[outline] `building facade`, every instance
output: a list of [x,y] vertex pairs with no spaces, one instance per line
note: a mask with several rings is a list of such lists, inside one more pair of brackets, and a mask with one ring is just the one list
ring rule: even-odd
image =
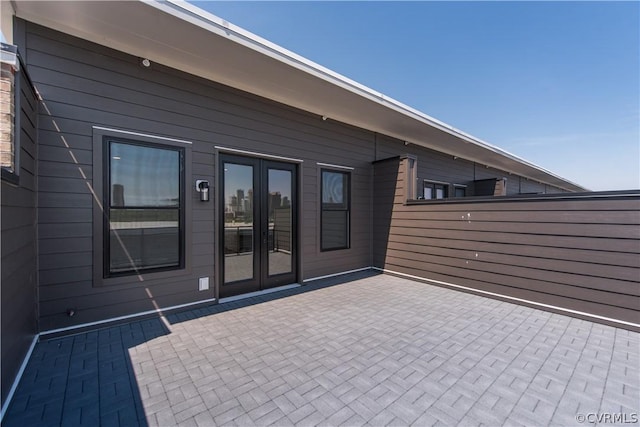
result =
[[[374,175],[376,161],[399,157],[411,159],[407,199],[451,199],[581,191],[580,187],[452,129],[385,100],[373,99],[371,92],[333,74],[313,75],[326,71],[314,65],[312,71],[293,68],[277,55],[285,55],[267,42],[184,5],[125,2],[17,3],[12,29],[15,58],[3,60],[3,91],[4,135],[11,135],[3,158],[2,209],[2,404],[36,334],[61,332],[170,308],[216,303],[223,298],[377,266],[375,213],[382,208],[377,185]],[[132,53],[143,33],[150,45],[162,37],[150,25],[175,27],[173,46]],[[128,45],[106,24],[134,19],[140,26]],[[254,54],[264,62],[264,82],[237,65]],[[310,88],[293,95],[269,96],[269,87],[279,78],[280,88]],[[219,55],[197,58],[200,38],[209,38]],[[248,42],[269,50],[246,53]],[[198,60],[219,77],[199,71]],[[231,55],[238,64],[218,65]],[[292,71],[279,77],[276,71],[285,66]],[[326,87],[331,87],[325,100],[318,94]],[[225,31],[246,39],[234,42]],[[186,52],[196,58],[190,66]],[[13,50],[3,45],[8,59]],[[289,61],[301,61],[285,52]],[[72,20],[68,7],[75,7]]]

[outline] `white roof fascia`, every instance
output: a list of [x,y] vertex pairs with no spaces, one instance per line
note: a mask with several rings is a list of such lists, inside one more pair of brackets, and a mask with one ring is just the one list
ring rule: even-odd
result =
[[[327,80],[336,85],[397,111],[410,116],[431,126],[498,154],[506,157],[581,188],[578,184],[572,183],[550,171],[505,150],[462,131],[409,106],[344,76],[237,26],[221,18],[199,8],[183,0],[141,0],[150,5],[160,8],[168,13],[178,10],[188,13],[192,20],[178,15],[173,15],[179,18],[188,20],[192,23],[217,34],[231,38],[238,43],[293,66],[317,77]],[[409,141],[421,146],[420,142]]]
[[[176,59],[193,58],[202,61],[204,49],[197,46],[176,45],[172,38],[149,25],[130,25],[125,28],[123,23],[127,18],[113,9],[119,7],[152,16],[149,12],[136,8],[136,4],[154,9],[177,21],[174,25],[183,27],[181,37],[203,38],[203,34],[211,34],[250,50],[239,53],[245,61],[249,51],[257,53],[255,60],[267,57],[283,65],[299,84],[303,75],[315,78],[316,83],[308,81],[317,90],[322,87],[321,81],[344,93],[333,93],[342,97],[343,101],[370,109],[366,113],[326,115],[336,120],[384,134],[422,146],[572,191],[581,191],[585,188],[500,148],[481,140],[309,60],[228,22],[189,3],[179,0],[138,0],[122,2],[109,2],[108,12],[103,15],[93,13],[93,6],[104,2],[44,2],[16,1],[16,16],[134,55],[146,57],[176,68]],[[218,75],[222,83],[266,97],[273,96],[274,100],[323,115],[323,110],[340,109],[327,98],[308,103],[309,94],[301,92],[301,86],[291,88],[279,81],[242,81],[253,78],[250,73]],[[178,63],[179,69],[210,79],[209,71],[187,62]],[[433,130],[454,138],[440,140]],[[377,122],[368,114],[375,114],[386,123]],[[64,6],[64,12],[52,8],[57,3]],[[277,88],[288,93],[274,92],[275,85],[281,85]],[[125,34],[117,34],[119,29],[124,29]],[[198,33],[197,27],[206,33]],[[273,71],[274,67],[264,62]]]

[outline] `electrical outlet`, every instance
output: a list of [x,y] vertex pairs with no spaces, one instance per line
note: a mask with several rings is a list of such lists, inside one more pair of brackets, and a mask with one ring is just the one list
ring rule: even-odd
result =
[[202,277],[200,278],[199,279],[199,291],[209,290],[209,277]]

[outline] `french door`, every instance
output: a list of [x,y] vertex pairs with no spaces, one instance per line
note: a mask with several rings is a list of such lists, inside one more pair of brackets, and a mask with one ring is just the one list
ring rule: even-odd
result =
[[219,223],[220,248],[219,252],[221,269],[220,297],[226,297],[288,284],[296,283],[297,213],[296,165],[262,159],[222,154],[220,158]]

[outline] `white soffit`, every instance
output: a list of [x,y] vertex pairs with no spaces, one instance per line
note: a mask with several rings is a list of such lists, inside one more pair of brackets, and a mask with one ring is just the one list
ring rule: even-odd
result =
[[137,1],[16,1],[16,15],[26,20],[177,69],[335,120],[390,136],[455,156],[573,191],[584,191],[584,188],[488,143],[482,141],[321,66],[227,22],[186,2],[173,0],[166,1],[145,0]]

